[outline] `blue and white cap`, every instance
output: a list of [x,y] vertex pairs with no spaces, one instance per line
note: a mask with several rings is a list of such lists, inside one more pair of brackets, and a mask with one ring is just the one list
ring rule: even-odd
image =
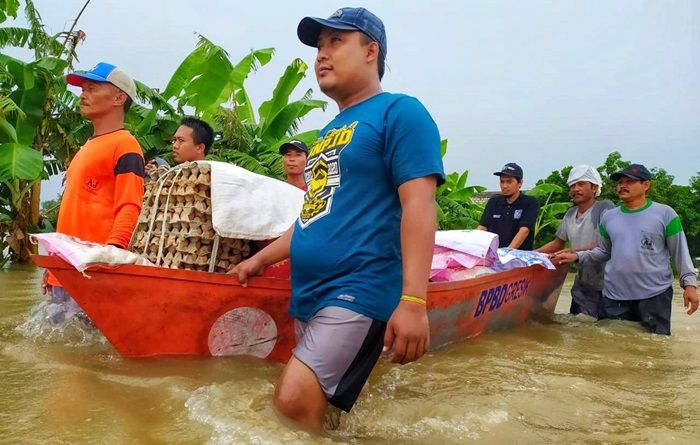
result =
[[297,34],[301,42],[309,46],[316,47],[318,42],[318,37],[323,27],[341,30],[352,31],[360,31],[369,36],[372,40],[377,42],[384,57],[387,55],[387,43],[386,34],[383,22],[374,14],[364,8],[353,8],[347,7],[336,10],[328,19],[313,17],[306,17],[301,20],[297,29]]
[[89,71],[79,71],[66,75],[66,80],[70,85],[81,86],[87,80],[110,83],[118,88],[126,94],[133,100],[136,101],[136,87],[132,78],[123,71],[114,65],[104,62],[100,62],[94,68]]

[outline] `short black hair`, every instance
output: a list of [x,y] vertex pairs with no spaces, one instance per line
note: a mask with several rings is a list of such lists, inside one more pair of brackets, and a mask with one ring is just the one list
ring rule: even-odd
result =
[[194,144],[204,144],[205,148],[204,151],[207,155],[214,141],[214,132],[211,126],[204,121],[196,118],[189,117],[182,120],[180,124],[192,128]]
[[[379,78],[381,81],[385,72],[385,56],[380,47],[378,57],[378,72]],[[373,42],[377,43],[379,47],[379,43],[363,32],[360,32],[362,37],[362,44],[366,45]]]
[[123,105],[123,110],[125,115],[127,114],[130,108],[133,103],[133,100],[127,95],[126,99]]

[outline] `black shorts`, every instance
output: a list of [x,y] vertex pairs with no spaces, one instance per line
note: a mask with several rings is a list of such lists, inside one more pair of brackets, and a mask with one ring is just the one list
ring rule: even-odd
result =
[[638,321],[648,330],[653,333],[665,335],[670,335],[671,315],[671,304],[674,290],[670,287],[662,293],[647,299],[637,300],[614,300],[603,296],[600,301],[598,312],[599,319],[617,319],[633,321]]

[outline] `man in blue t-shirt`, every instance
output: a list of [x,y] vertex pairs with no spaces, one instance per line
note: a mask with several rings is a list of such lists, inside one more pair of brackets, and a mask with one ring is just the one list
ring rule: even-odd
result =
[[297,345],[276,386],[274,405],[282,414],[307,427],[320,428],[328,402],[347,411],[351,409],[383,349],[392,352],[393,362],[406,363],[420,358],[428,350],[429,330],[426,309],[427,287],[436,227],[435,189],[444,179],[437,126],[419,101],[409,96],[382,92],[381,85],[387,46],[383,22],[364,8],[342,8],[327,19],[306,17],[299,24],[297,32],[302,43],[318,48],[314,69],[321,90],[338,104],[340,112],[320,133],[310,150],[305,171],[307,190],[299,219],[281,238],[232,270],[243,282],[266,266],[290,256],[292,267],[292,293],[290,312],[296,321]]

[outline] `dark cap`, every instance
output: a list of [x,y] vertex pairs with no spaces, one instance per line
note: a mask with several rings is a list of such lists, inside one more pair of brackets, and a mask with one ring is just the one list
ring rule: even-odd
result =
[[384,57],[387,55],[387,45],[385,29],[382,21],[376,16],[364,8],[353,8],[347,7],[336,10],[328,19],[313,17],[306,17],[301,20],[297,29],[297,34],[301,42],[309,46],[316,47],[318,43],[318,37],[323,27],[326,27],[339,30],[356,31],[360,31],[370,37],[373,41],[377,42]]
[[498,172],[494,172],[494,175],[499,176],[505,175],[514,177],[519,180],[523,180],[523,171],[521,167],[515,163],[508,163],[503,166],[502,170]]
[[290,149],[296,149],[303,152],[308,156],[309,152],[307,145],[303,142],[299,140],[292,140],[282,144],[279,148],[279,154],[283,155]]
[[652,179],[652,176],[648,169],[642,164],[632,164],[627,167],[621,171],[612,174],[609,178],[613,181],[617,181],[624,176],[633,179],[641,181],[648,181]]

